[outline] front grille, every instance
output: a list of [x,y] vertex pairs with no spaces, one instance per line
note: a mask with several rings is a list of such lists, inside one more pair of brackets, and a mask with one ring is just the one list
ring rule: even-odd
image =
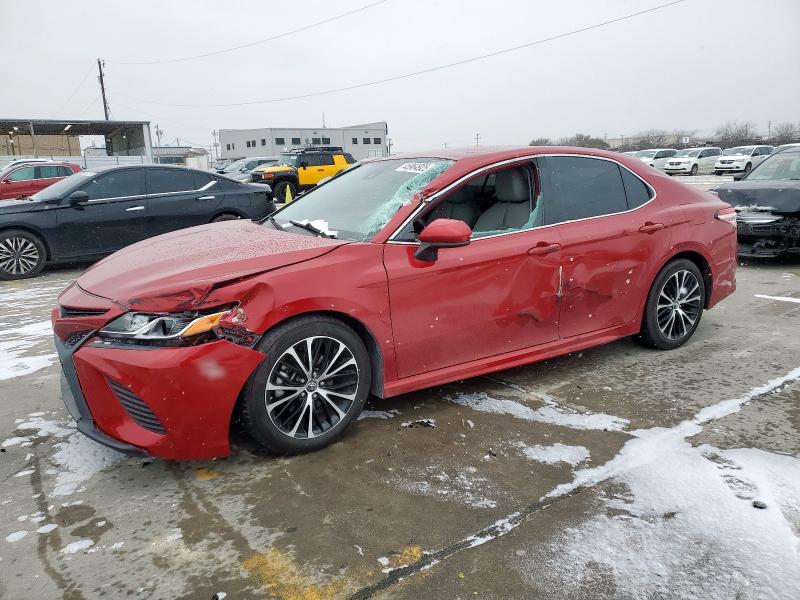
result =
[[60,305],[59,308],[61,318],[72,318],[92,316],[100,316],[108,312],[108,309],[87,309],[71,307]]
[[91,334],[92,330],[88,330],[84,331],[77,331],[70,334],[64,341],[65,346],[70,349],[78,345],[90,334]]
[[137,396],[130,390],[120,383],[107,377],[107,382],[110,388],[124,409],[135,422],[142,427],[150,431],[158,434],[165,435],[166,431],[161,423],[142,399]]

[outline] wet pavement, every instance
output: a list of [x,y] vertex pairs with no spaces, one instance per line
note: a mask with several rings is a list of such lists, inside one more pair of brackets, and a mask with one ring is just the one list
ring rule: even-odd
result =
[[[0,282],[0,598],[213,598],[278,598],[284,600],[351,598],[786,598],[800,598],[800,263],[756,263],[739,267],[737,294],[705,314],[694,339],[674,352],[651,351],[628,339],[549,361],[373,403],[340,443],[314,454],[289,458],[270,457],[240,435],[231,458],[182,464],[125,458],[76,434],[59,399],[59,373],[47,323],[54,296],[80,272],[60,269],[30,282]],[[435,427],[402,427],[404,421],[435,419]]]

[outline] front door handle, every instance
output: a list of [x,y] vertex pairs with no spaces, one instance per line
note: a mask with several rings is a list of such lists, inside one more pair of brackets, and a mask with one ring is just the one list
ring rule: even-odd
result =
[[215,199],[215,196],[213,195],[205,195],[207,196],[202,196],[197,199],[199,200],[210,200]]
[[529,249],[527,252],[530,255],[544,255],[552,253],[560,250],[560,244],[556,243],[550,244],[546,242],[539,242],[537,245]]
[[648,221],[643,225],[638,230],[643,233],[653,233],[661,230],[665,228],[665,225],[662,223],[655,223]]
[[126,212],[131,212],[136,211],[143,210],[146,208],[143,206],[134,206],[129,208],[128,209],[127,207]]

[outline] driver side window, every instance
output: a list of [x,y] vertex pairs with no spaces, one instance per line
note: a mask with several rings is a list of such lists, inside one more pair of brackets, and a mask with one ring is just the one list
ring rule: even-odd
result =
[[537,197],[538,179],[532,163],[507,168],[493,173],[476,176],[436,201],[434,205],[415,220],[403,233],[400,239],[413,240],[429,223],[440,218],[463,220],[472,230],[472,239],[530,229],[542,223],[541,213],[538,209],[540,203]]

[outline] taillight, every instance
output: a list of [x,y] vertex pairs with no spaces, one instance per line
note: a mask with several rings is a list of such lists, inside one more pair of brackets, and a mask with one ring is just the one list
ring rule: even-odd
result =
[[737,215],[735,209],[730,207],[718,210],[715,214],[715,219],[729,223],[735,227],[737,220]]

